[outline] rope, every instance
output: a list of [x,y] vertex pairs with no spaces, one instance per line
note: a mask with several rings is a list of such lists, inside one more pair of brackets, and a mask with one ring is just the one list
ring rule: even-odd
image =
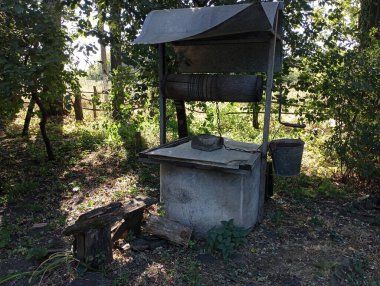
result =
[[[258,150],[251,150],[247,150],[239,148],[234,148],[227,146],[226,145],[224,139],[223,142],[223,146],[226,150],[231,151],[236,151],[250,153],[261,153],[261,151],[259,151],[260,148],[261,150],[262,145],[259,146]],[[220,137],[224,137],[222,136],[221,125],[221,118],[220,114],[219,103],[217,102],[215,102],[216,106],[217,120],[217,126],[218,132]]]

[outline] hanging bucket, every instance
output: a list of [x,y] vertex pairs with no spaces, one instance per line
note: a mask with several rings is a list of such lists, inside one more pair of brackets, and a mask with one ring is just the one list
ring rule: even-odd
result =
[[300,174],[300,170],[304,145],[304,141],[297,139],[278,139],[270,142],[269,147],[270,153],[272,157],[274,170],[277,176],[296,176]]

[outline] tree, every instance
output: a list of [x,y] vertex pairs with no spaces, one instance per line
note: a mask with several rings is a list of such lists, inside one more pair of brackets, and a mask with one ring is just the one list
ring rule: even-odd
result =
[[[298,90],[307,91],[307,108],[301,111],[310,122],[325,122],[330,120],[331,134],[325,144],[326,155],[330,160],[336,159],[340,162],[342,178],[356,177],[368,183],[378,183],[380,179],[380,137],[380,116],[378,111],[380,107],[380,48],[379,41],[375,39],[377,32],[370,29],[363,29],[364,23],[371,22],[364,19],[362,15],[373,15],[367,12],[368,6],[359,6],[357,2],[346,0],[341,0],[334,3],[334,6],[327,9],[319,8],[313,13],[309,31],[312,41],[308,42],[312,50],[299,63],[300,76],[295,86]],[[358,25],[358,15],[361,15],[360,21],[361,25]]]
[[[54,25],[54,29],[58,31],[61,30],[62,12],[63,7],[60,0],[44,0],[42,1],[45,12],[51,20],[51,24]],[[50,102],[47,111],[49,116],[56,116],[62,124],[63,120],[64,110],[64,94],[59,95],[61,96],[56,96],[55,99]],[[61,73],[64,67],[63,62],[61,65],[54,63],[52,65],[49,69],[57,73]]]
[[63,29],[55,24],[56,19],[52,17],[48,7],[42,2],[21,0],[17,1],[5,0],[0,3],[0,19],[1,23],[0,44],[0,75],[1,81],[0,100],[10,104],[5,105],[5,113],[16,113],[22,106],[23,98],[28,98],[38,106],[40,119],[40,128],[49,159],[54,160],[54,153],[46,131],[46,124],[49,116],[48,107],[55,103],[57,98],[66,92],[68,84],[74,92],[79,88],[75,75],[75,70],[63,69],[63,64],[69,62],[70,52],[67,44],[68,38]]
[[[361,0],[361,7],[358,1],[342,0],[335,1],[323,0],[318,2],[285,0],[284,34],[285,50],[283,74],[276,79],[279,83],[294,70],[300,74],[297,80],[288,82],[287,87],[306,92],[308,97],[300,98],[307,105],[299,111],[310,123],[330,121],[335,123],[331,126],[331,135],[326,142],[325,147],[327,158],[337,160],[341,163],[342,177],[357,176],[367,181],[379,177],[378,133],[379,120],[377,116],[379,85],[378,41],[373,40],[378,38],[379,9],[378,0]],[[146,15],[153,9],[176,8],[198,6],[233,4],[238,1],[219,0],[179,1],[164,0],[160,1],[112,1],[96,0],[97,5],[103,8],[97,12],[103,14],[106,23],[110,26],[111,33],[104,33],[103,37],[106,43],[110,44],[114,55],[114,62],[123,62],[111,72],[114,101],[113,109],[129,124],[136,113],[132,112],[137,108],[149,108],[155,112],[158,104],[155,100],[150,101],[150,96],[158,85],[157,72],[157,53],[154,47],[130,45],[139,31]],[[100,32],[90,28],[89,33]],[[168,56],[173,56],[169,49]],[[94,4],[87,0],[89,6]]]
[[370,44],[371,36],[371,30],[374,34],[373,35],[375,39],[380,40],[380,0],[360,0],[361,5],[359,17],[359,38],[361,46],[367,46]]
[[[88,34],[98,36],[101,42],[111,46],[111,68],[110,77],[112,84],[112,91],[111,91],[113,118],[117,120],[130,123],[133,110],[141,108],[150,110],[153,115],[157,113],[158,101],[150,100],[157,92],[158,81],[157,72],[158,60],[156,47],[130,44],[136,37],[146,16],[150,11],[158,9],[179,8],[201,6],[236,4],[237,0],[180,1],[172,0],[150,1],[115,1],[96,0],[85,2],[81,7],[83,14],[89,18],[85,21],[80,18],[79,25],[81,30]],[[305,18],[303,14],[310,10],[310,6],[306,0],[299,1],[287,1],[286,6],[287,19],[291,19],[286,23],[287,37],[294,47],[303,40],[302,34],[293,32],[292,27],[301,26]],[[110,32],[105,31],[101,28],[103,23],[109,26]],[[78,0],[70,0],[72,6],[78,5]],[[98,23],[89,20],[94,16],[93,11],[97,12],[95,19]],[[175,54],[168,49],[168,56],[172,58]],[[168,118],[174,117],[169,106]],[[88,26],[90,22],[94,23]]]

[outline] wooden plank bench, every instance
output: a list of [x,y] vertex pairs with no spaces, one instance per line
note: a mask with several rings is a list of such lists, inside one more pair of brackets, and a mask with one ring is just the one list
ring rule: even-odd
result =
[[[143,213],[145,208],[157,202],[157,199],[141,196],[131,200],[124,206],[119,202],[112,203],[106,206],[95,209],[79,216],[78,220],[72,225],[68,227],[64,230],[64,235],[74,235],[74,254],[76,258],[94,268],[101,268],[112,261],[112,242],[123,236],[126,231],[132,230],[137,233],[139,233],[143,217]],[[117,229],[113,236],[111,236],[111,227],[116,221],[125,220]]]
[[144,210],[145,208],[154,204],[158,202],[158,200],[154,198],[146,197],[137,197],[130,201],[124,206],[122,214],[123,221],[121,225],[117,227],[112,237],[112,242],[116,241],[121,238],[125,238],[128,231],[132,231],[134,235],[140,234],[141,230],[141,224],[143,217]]

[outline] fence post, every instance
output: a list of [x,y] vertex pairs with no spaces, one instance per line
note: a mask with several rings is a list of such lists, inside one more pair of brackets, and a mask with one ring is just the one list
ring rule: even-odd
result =
[[83,121],[83,116],[82,101],[82,97],[80,92],[76,93],[75,92],[74,107],[75,117],[76,121]]
[[94,93],[93,96],[92,100],[93,106],[93,113],[94,121],[97,117],[96,108],[96,103],[98,98],[98,94],[97,91],[96,86],[93,86]]

